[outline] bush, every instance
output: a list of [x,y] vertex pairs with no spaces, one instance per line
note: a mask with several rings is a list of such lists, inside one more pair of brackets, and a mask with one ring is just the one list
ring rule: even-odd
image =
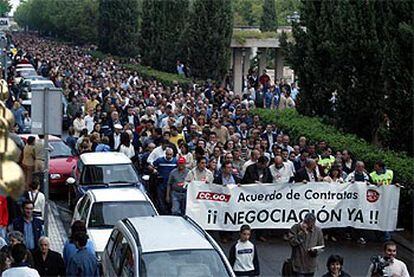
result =
[[414,166],[414,159],[400,153],[393,151],[380,149],[355,135],[345,133],[338,131],[335,127],[322,123],[322,120],[316,117],[309,117],[300,115],[296,110],[290,110],[278,111],[262,109],[255,109],[250,113],[261,116],[262,122],[275,124],[281,129],[289,134],[292,140],[297,141],[300,136],[305,136],[310,142],[317,142],[321,140],[325,140],[329,146],[336,150],[348,149],[357,159],[365,162],[367,169],[370,173],[376,160],[383,160],[388,168],[394,170],[394,181],[403,184],[406,188],[401,190],[399,219],[399,223],[406,228],[412,230],[412,216],[408,216],[402,211],[413,211],[412,202],[414,182],[414,176],[413,172]]
[[[131,71],[137,71],[143,78],[150,79],[155,79],[161,83],[166,86],[173,86],[174,84],[178,84],[184,88],[188,87],[194,82],[189,78],[183,77],[177,74],[169,73],[161,71],[156,70],[144,65],[134,64],[122,63],[122,60],[126,61],[128,59],[123,59],[120,57],[115,56],[111,56],[112,57],[120,62],[121,62],[121,66]],[[88,52],[92,57],[96,59],[103,60],[110,56],[98,50],[92,50]]]
[[123,68],[124,67],[132,71],[137,71],[143,77],[149,79],[153,78],[162,83],[163,85],[168,86],[172,86],[176,83],[177,83],[184,88],[188,87],[192,84],[192,80],[190,78],[186,78],[178,75],[178,74],[169,73],[152,69],[151,67],[135,64],[123,64]]

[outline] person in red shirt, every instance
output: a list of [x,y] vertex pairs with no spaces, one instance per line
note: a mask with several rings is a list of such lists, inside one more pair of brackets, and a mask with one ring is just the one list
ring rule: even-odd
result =
[[263,73],[259,78],[259,80],[260,84],[264,86],[264,87],[267,86],[270,80],[270,78],[268,74],[267,73],[266,68],[265,70],[264,68]]
[[9,217],[7,204],[7,200],[5,196],[1,195],[0,196],[0,237],[4,238],[4,240],[6,236],[6,232],[8,224]]

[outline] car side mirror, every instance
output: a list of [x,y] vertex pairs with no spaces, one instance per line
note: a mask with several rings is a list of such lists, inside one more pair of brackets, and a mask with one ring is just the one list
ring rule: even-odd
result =
[[75,178],[71,177],[69,177],[68,179],[67,177],[66,184],[69,185],[74,185],[76,182]]
[[147,181],[149,181],[150,177],[149,175],[143,175],[142,180]]

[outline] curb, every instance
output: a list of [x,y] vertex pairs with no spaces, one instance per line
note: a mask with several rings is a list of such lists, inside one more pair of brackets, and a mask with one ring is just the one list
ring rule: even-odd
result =
[[63,248],[64,244],[67,239],[67,234],[65,230],[59,214],[58,209],[56,205],[53,201],[48,201],[49,208],[48,219],[48,234],[51,244],[51,249],[58,252],[62,254],[63,252]]

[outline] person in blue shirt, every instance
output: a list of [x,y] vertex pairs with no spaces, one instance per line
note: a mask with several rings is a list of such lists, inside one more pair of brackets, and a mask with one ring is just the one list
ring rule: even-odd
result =
[[99,276],[99,269],[97,260],[95,254],[90,253],[86,246],[88,239],[87,233],[79,232],[73,235],[73,239],[75,243],[78,250],[70,259],[66,269],[66,276]]
[[17,218],[13,221],[12,226],[13,231],[18,231],[23,234],[26,245],[29,250],[34,250],[38,248],[38,244],[37,243],[40,237],[44,235],[43,230],[43,223],[40,219],[33,217],[33,211],[34,207],[33,202],[29,200],[25,200],[22,205],[23,212],[23,216]]
[[166,148],[165,152],[165,156],[157,159],[153,162],[153,173],[156,174],[158,173],[161,182],[157,184],[157,202],[160,214],[168,214],[168,209],[166,201],[167,185],[168,179],[171,171],[177,167],[177,160],[174,156],[174,151],[170,148]]
[[[63,252],[63,258],[66,266],[69,262],[72,256],[76,254],[78,250],[75,244],[74,237],[74,235],[78,233],[82,233],[82,232],[86,234],[86,227],[84,222],[80,220],[76,220],[71,227],[71,237],[65,242]],[[88,239],[85,247],[88,251],[90,253],[94,255],[95,255],[95,249],[94,245],[92,241]]]

